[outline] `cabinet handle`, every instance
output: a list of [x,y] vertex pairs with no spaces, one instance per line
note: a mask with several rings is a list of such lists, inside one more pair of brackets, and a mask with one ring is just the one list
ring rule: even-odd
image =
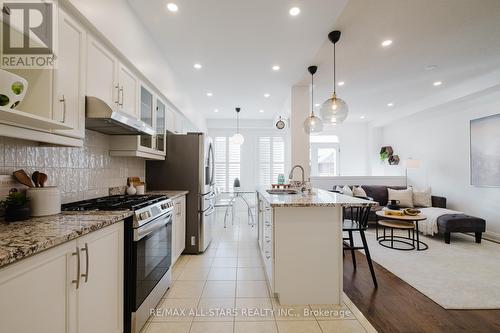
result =
[[[123,106],[124,96],[124,92],[123,85],[119,90],[119,97],[118,95],[119,105],[122,106]],[[121,97],[121,103],[120,100],[120,95]]]
[[83,248],[82,247],[81,252],[85,252],[86,258],[86,270],[85,274],[81,274],[81,277],[86,279],[85,280],[84,282],[86,283],[88,282],[89,266],[89,256],[88,243],[85,243],[85,248]]
[[71,280],[73,281],[71,282],[76,284],[76,289],[78,289],[80,284],[80,250],[78,246],[76,246],[76,252],[72,253],[73,256],[77,255],[77,279],[75,280]]
[[60,122],[65,123],[66,121],[66,102],[64,94],[63,94],[61,99],[58,100],[62,103],[63,112],[62,121]]
[[118,99],[114,102],[118,105],[119,105],[119,101],[120,89],[119,85],[117,85],[115,86],[116,92],[116,99]]
[[268,227],[271,227],[271,224],[268,222],[267,222],[264,224]]
[[265,253],[266,258],[269,259],[271,258],[271,256],[269,252],[267,250]]

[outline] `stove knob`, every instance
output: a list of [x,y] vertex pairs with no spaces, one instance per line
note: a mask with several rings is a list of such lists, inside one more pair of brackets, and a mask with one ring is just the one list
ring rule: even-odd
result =
[[139,214],[139,218],[140,220],[144,220],[148,218],[149,216],[149,212],[147,211],[145,212],[143,212]]

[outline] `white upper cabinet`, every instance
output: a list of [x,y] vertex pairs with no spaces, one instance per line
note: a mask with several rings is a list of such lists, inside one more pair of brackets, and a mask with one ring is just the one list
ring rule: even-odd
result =
[[119,110],[137,118],[138,118],[138,114],[137,110],[138,104],[138,81],[135,75],[126,67],[120,63],[119,66],[118,77],[119,75],[118,82],[119,87],[118,94],[118,102]]
[[89,35],[88,41],[87,54],[87,74],[86,95],[99,98],[108,104],[111,108],[117,108],[118,104],[119,90],[120,88],[117,81],[117,75],[118,61],[106,48],[95,39]]
[[156,116],[155,127],[156,131],[155,142],[156,149],[160,152],[166,152],[166,112],[167,112],[165,103],[159,98],[157,98],[156,103]]
[[84,28],[60,8],[58,29],[59,45],[57,56],[57,68],[55,72],[53,111],[52,118],[71,127],[71,130],[59,130],[58,133],[62,135],[72,136],[78,138],[83,138],[85,134],[85,70],[86,32]]

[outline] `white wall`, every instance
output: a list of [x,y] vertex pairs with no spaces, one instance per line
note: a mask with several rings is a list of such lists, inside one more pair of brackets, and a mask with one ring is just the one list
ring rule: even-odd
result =
[[[420,169],[409,170],[409,183],[420,187],[431,186],[434,194],[447,197],[449,207],[487,220],[487,231],[490,237],[500,239],[500,214],[499,208],[500,188],[477,187],[470,185],[469,146],[469,120],[500,113],[500,93],[497,87],[421,113],[386,126],[382,130],[382,144],[391,145],[402,160],[412,157],[420,160],[422,164]],[[383,174],[404,174],[404,163],[397,167],[384,167]],[[379,170],[374,173],[382,174]]]
[[164,55],[132,10],[127,1],[123,0],[66,0],[63,2],[74,8],[95,27],[97,33],[101,34],[111,44],[153,84],[197,127],[204,130],[206,126],[204,117],[193,109],[186,97],[183,89],[175,78],[172,68],[167,62]]
[[340,152],[339,161],[339,176],[366,176],[370,174],[369,141],[368,124],[363,122],[347,122],[327,130],[320,134],[329,135],[336,135],[339,139]]

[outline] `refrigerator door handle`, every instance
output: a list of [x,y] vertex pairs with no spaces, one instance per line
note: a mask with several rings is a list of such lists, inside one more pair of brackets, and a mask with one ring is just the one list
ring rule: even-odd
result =
[[215,208],[214,206],[210,206],[212,207],[208,208],[206,212],[204,212],[205,217],[206,216],[209,216],[213,214],[215,212]]

